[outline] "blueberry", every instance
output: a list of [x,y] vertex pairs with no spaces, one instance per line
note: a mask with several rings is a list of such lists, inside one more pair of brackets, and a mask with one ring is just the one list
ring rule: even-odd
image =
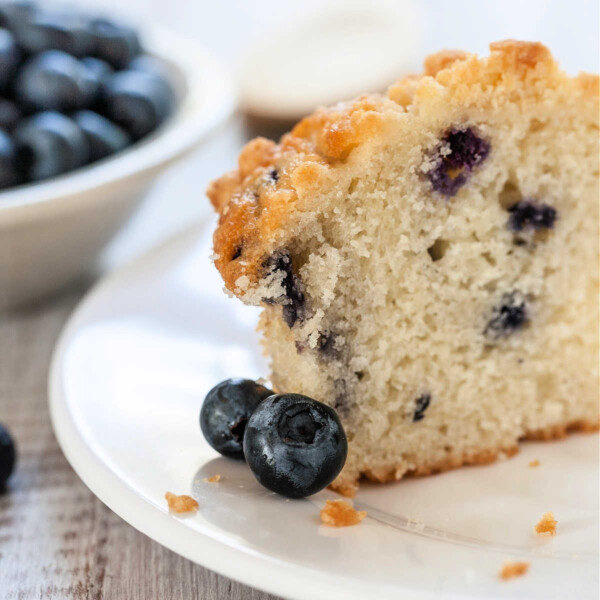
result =
[[269,397],[260,404],[249,419],[244,437],[244,451],[248,465],[259,482],[270,490],[291,498],[300,498],[311,495],[321,490],[334,480],[343,467],[347,454],[347,439],[341,423],[335,411],[329,407],[308,397],[298,394],[282,394]]
[[131,138],[124,130],[106,118],[90,110],[83,110],[74,114],[73,118],[83,132],[87,139],[90,151],[89,161],[92,162],[104,158],[121,150],[131,144]]
[[86,107],[94,101],[99,87],[98,81],[92,72],[83,64],[75,58],[64,52],[55,50],[49,50],[35,56],[26,63],[18,73],[15,83],[16,97],[28,105],[39,110],[54,110],[65,111]]
[[123,127],[137,140],[154,130],[171,112],[174,102],[172,90],[163,80],[151,74],[140,71],[127,70],[116,73],[104,83],[104,111],[109,118]]
[[31,19],[35,12],[36,8],[35,3],[28,0],[17,0],[9,2],[4,2],[0,3],[0,27],[4,27],[9,29],[14,30]]
[[203,435],[211,446],[223,455],[231,458],[244,459],[243,442],[244,432],[249,418],[255,409],[262,400],[273,394],[271,390],[251,380],[241,379],[228,379],[215,386],[207,395],[202,406],[200,414],[200,425]]
[[282,304],[283,308],[283,319],[290,328],[294,326],[297,321],[302,321],[305,315],[306,309],[306,303],[300,280],[293,270],[292,260],[288,251],[275,253],[266,263],[265,267],[268,274],[282,273],[283,277],[281,284],[284,291],[283,295],[277,298],[262,299],[268,303],[273,303]]
[[518,290],[512,292],[503,294],[501,301],[493,310],[493,316],[488,323],[484,333],[493,338],[505,337],[522,328],[526,325],[529,319],[525,297]]
[[81,59],[81,61],[94,75],[98,81],[102,81],[112,75],[114,72],[113,68],[106,62],[96,57],[87,56]]
[[435,167],[427,174],[434,190],[448,197],[453,197],[468,180],[471,170],[486,159],[490,151],[490,143],[477,134],[471,127],[462,129],[451,128],[444,136],[441,143],[435,151],[436,161]]
[[166,64],[162,61],[150,55],[142,54],[133,59],[128,66],[128,70],[142,71],[153,75],[164,80],[166,83],[169,79],[169,73]]
[[141,52],[141,47],[137,33],[133,29],[106,19],[93,19],[89,25],[89,30],[94,40],[94,54],[99,58],[107,62],[116,69],[123,69]]
[[71,170],[86,163],[89,155],[89,147],[86,138],[78,125],[71,118],[56,112],[48,111],[37,114],[22,122],[15,131],[14,137],[17,153],[18,165],[26,180],[35,181],[54,176]]
[[317,349],[323,357],[332,358],[336,358],[339,356],[339,352],[335,345],[335,335],[331,332],[320,333],[317,340]]
[[508,228],[513,231],[518,232],[525,230],[531,230],[535,231],[545,229],[549,229],[553,227],[557,216],[557,212],[555,208],[546,204],[536,202],[535,200],[522,200],[509,208],[510,216],[508,222]]
[[14,145],[9,135],[0,129],[0,190],[17,184],[19,180],[18,173],[16,166],[16,153]]
[[14,37],[12,33],[6,29],[0,28],[0,89],[5,88],[10,81],[20,61],[20,52]]
[[32,54],[51,49],[60,50],[77,57],[83,56],[92,51],[94,44],[94,39],[88,28],[86,20],[82,16],[62,10],[53,12],[37,11],[30,20],[20,26],[17,31],[17,35],[20,46],[28,53]]
[[425,415],[425,412],[429,406],[431,400],[431,396],[428,392],[418,397],[415,402],[415,409],[413,415],[413,422],[417,422],[423,419]]
[[13,130],[18,123],[21,117],[21,112],[17,105],[12,101],[2,97],[0,97],[0,129],[9,132]]
[[9,478],[14,469],[16,458],[16,447],[13,438],[5,427],[0,423],[0,492],[4,489]]

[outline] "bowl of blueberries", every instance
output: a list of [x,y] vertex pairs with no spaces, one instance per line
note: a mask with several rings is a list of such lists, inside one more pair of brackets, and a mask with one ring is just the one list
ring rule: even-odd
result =
[[230,115],[235,104],[232,83],[212,55],[192,41],[163,31],[148,31],[142,36],[128,25],[114,18],[89,14],[76,7],[58,7],[24,0],[0,1],[0,310],[28,301],[58,289],[87,270],[113,236],[122,227],[161,171],[196,145],[208,131]]

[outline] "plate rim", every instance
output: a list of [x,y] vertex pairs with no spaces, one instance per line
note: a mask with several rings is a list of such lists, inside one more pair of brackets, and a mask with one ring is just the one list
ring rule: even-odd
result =
[[[48,400],[51,424],[59,445],[68,462],[82,481],[99,500],[130,525],[159,544],[195,563],[226,577],[259,590],[293,600],[330,600],[337,597],[360,600],[374,593],[373,582],[352,580],[352,589],[348,589],[339,578],[311,568],[297,565],[247,549],[237,548],[206,533],[187,527],[184,522],[141,497],[104,464],[88,445],[78,430],[70,414],[61,378],[65,354],[71,338],[87,320],[89,311],[102,296],[130,272],[151,263],[166,249],[184,241],[190,235],[197,235],[208,226],[205,221],[200,227],[198,223],[170,237],[150,250],[101,278],[83,297],[64,325],[53,351],[48,378]],[[432,592],[382,583],[377,588],[377,598],[397,598],[400,592],[404,600],[431,600],[437,596]],[[454,600],[473,600],[473,596],[453,595]],[[277,569],[277,577],[271,577],[273,568]]]

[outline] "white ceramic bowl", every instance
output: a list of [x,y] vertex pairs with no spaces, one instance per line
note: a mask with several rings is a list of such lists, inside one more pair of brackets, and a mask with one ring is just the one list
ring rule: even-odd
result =
[[144,36],[146,49],[166,63],[178,98],[176,111],[161,128],[133,147],[115,156],[48,181],[7,190],[0,192],[0,310],[29,301],[58,289],[89,269],[100,252],[128,219],[160,172],[195,146],[207,132],[230,115],[234,107],[234,96],[232,82],[211,54],[188,39],[164,32],[153,31]]

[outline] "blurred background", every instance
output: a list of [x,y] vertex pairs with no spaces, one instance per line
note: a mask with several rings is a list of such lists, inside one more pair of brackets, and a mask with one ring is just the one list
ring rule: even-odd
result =
[[[599,4],[596,0],[507,0],[499,1],[463,0],[444,1],[438,0],[305,0],[298,2],[275,0],[229,0],[218,2],[179,0],[128,0],[126,6],[119,0],[80,0],[81,6],[96,7],[104,14],[113,10],[141,27],[159,25],[193,38],[213,51],[232,73],[243,100],[251,104],[267,104],[272,93],[275,107],[292,103],[295,95],[305,96],[307,84],[316,85],[315,95],[307,97],[306,106],[329,102],[337,96],[350,97],[361,91],[383,89],[396,78],[408,72],[418,72],[426,54],[445,48],[457,48],[487,54],[489,42],[508,38],[539,40],[548,45],[563,67],[572,74],[582,70],[598,72],[599,50],[598,30]],[[244,121],[239,113],[224,126],[214,132],[198,151],[162,177],[139,212],[108,250],[105,264],[110,265],[138,254],[158,240],[194,221],[213,216],[203,192],[211,179],[234,166],[239,149],[245,140],[254,135],[274,136],[285,130],[289,123],[270,123],[264,120]],[[257,86],[264,94],[255,98]]]

